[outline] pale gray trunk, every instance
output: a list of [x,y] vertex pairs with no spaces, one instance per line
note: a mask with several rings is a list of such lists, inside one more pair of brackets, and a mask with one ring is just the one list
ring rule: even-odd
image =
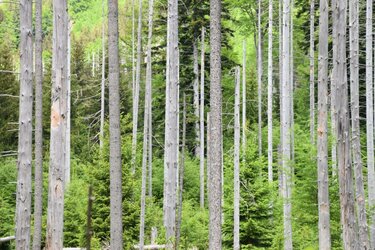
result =
[[346,62],[346,24],[347,20],[346,16],[347,8],[347,2],[343,0],[333,0],[333,24],[336,28],[336,33],[334,37],[336,46],[334,48],[333,57],[334,85],[337,90],[333,93],[336,97],[335,107],[337,108],[337,122],[336,126],[337,130],[337,148],[338,170],[340,196],[341,222],[343,230],[343,237],[344,249],[358,249],[357,236],[355,228],[355,220],[354,197],[353,182],[351,159],[350,134],[350,126],[348,104],[348,94]]
[[53,52],[52,67],[53,71],[52,76],[52,96],[51,119],[50,152],[49,183],[48,198],[46,249],[62,249],[63,245],[63,222],[64,200],[65,157],[66,133],[67,102],[68,66],[67,56],[68,46],[68,23],[67,0],[53,0],[53,14],[54,18],[53,22],[54,26],[53,33]]
[[[337,119],[336,96],[336,79],[335,72],[332,68],[331,79],[331,84],[330,88],[331,92],[331,111],[331,119],[332,141],[331,158],[332,164],[332,177],[335,177],[337,174]],[[337,25],[335,25],[336,20],[332,17],[332,57],[337,59]],[[332,0],[331,4],[332,11],[335,7],[335,2],[338,0]]]
[[[330,224],[330,210],[329,195],[328,172],[328,145],[327,128],[328,124],[327,121],[328,89],[328,10],[329,12],[328,3],[326,0],[320,0],[319,34],[318,81],[318,119],[317,142],[318,188],[318,198],[319,220],[318,226],[319,232],[319,249],[323,250],[326,249],[331,249]],[[315,140],[312,134],[312,144]],[[313,6],[310,10],[314,11]]]
[[261,156],[262,152],[262,76],[263,72],[262,57],[262,38],[261,21],[261,17],[262,13],[261,6],[262,0],[258,0],[258,35],[257,62],[257,70],[258,92],[258,146],[259,156]]
[[205,87],[204,85],[205,77],[204,73],[205,73],[204,67],[205,63],[205,48],[204,44],[205,36],[205,29],[206,28],[202,27],[201,42],[201,77],[200,82],[201,80],[200,87],[200,207],[203,208],[204,206],[205,191],[204,188],[204,169],[205,165],[204,158],[204,149],[205,145],[204,140],[204,92]]
[[200,114],[199,103],[199,85],[198,54],[197,42],[196,38],[194,38],[193,47],[193,68],[194,78],[193,87],[194,95],[193,104],[194,108],[195,124],[196,141],[195,154],[197,156],[199,156],[200,152],[200,146],[199,142],[200,138],[200,129],[199,118]]
[[32,0],[21,0],[20,3],[20,84],[19,121],[18,159],[17,164],[18,174],[17,178],[16,211],[16,249],[30,249],[30,244],[31,198],[32,188],[32,119],[33,97],[33,45],[32,22]]
[[43,206],[42,202],[43,186],[43,102],[43,67],[42,56],[43,48],[42,25],[42,0],[37,0],[35,4],[35,13],[36,11],[35,20],[35,162],[34,205],[34,225],[33,246],[33,250],[41,250],[42,226],[42,214]]
[[179,146],[179,62],[178,35],[178,0],[168,0],[167,36],[167,55],[166,90],[165,126],[165,140],[164,163],[164,225],[166,229],[166,233],[167,249],[171,249],[174,247],[176,210],[177,177]]
[[70,58],[71,50],[71,43],[70,38],[71,26],[72,24],[69,20],[68,25],[68,36],[67,55],[66,53],[67,59],[67,94],[66,92],[67,97],[66,124],[66,130],[65,141],[66,139],[65,148],[65,181],[64,179],[65,185],[65,191],[68,186],[70,182],[71,175],[70,166],[70,155],[71,151],[70,149],[71,141],[70,143],[71,123],[71,111],[70,113],[71,105],[71,97],[70,99],[71,93],[71,84],[70,77],[71,73],[70,69],[71,63],[71,56]]
[[310,87],[310,138],[310,142],[315,145],[315,67],[315,59],[314,52],[315,54],[314,45],[314,35],[315,27],[314,29],[315,5],[315,0],[310,0]]
[[233,250],[240,250],[240,222],[239,218],[240,214],[240,68],[237,66],[235,69],[235,94],[234,117],[234,202],[234,227],[233,231],[234,235]]
[[136,160],[137,140],[138,124],[139,102],[140,89],[141,65],[142,42],[142,0],[139,0],[138,26],[137,35],[137,52],[136,71],[133,102],[133,121],[132,144],[132,172],[134,173],[136,169]]
[[123,248],[123,242],[122,235],[123,231],[122,224],[122,183],[121,144],[120,121],[120,108],[119,85],[119,59],[118,36],[118,0],[108,0],[108,61],[109,71],[108,75],[109,91],[109,118],[109,125],[110,163],[110,247],[114,250],[119,250]]
[[350,78],[351,104],[352,130],[352,150],[354,170],[357,211],[357,215],[359,230],[358,234],[359,238],[360,249],[369,249],[368,233],[366,213],[365,195],[363,181],[361,150],[360,140],[359,107],[359,39],[359,5],[358,0],[351,0],[349,3],[349,14],[350,58]]
[[268,88],[267,105],[268,139],[268,181],[271,182],[273,181],[273,170],[272,166],[273,162],[273,137],[272,139],[273,133],[273,118],[272,120],[273,105],[273,61],[272,57],[273,55],[272,51],[273,47],[273,5],[272,0],[269,0],[269,13],[268,48]]
[[284,248],[287,250],[293,249],[292,242],[292,232],[291,209],[291,195],[292,173],[292,169],[290,165],[291,155],[291,97],[292,83],[290,78],[291,74],[290,59],[290,23],[291,19],[290,12],[290,0],[283,0],[283,34],[282,41],[283,39],[282,60],[282,95],[281,120],[282,132],[281,137],[282,147],[283,193],[283,204],[284,226]]
[[208,143],[210,146],[210,168],[208,172],[209,204],[209,250],[220,250],[222,246],[221,232],[222,222],[222,152],[222,103],[221,80],[221,0],[210,0],[210,46],[211,50],[210,55],[210,117],[211,121],[210,132],[210,140]]
[[105,2],[106,1],[102,0],[102,63],[101,82],[101,99],[100,128],[100,139],[99,137],[100,148],[104,147],[103,146],[104,136],[104,125],[105,105],[105,21],[104,23],[105,15]]
[[[283,16],[282,7],[283,2],[279,0],[279,54],[279,89],[280,121],[280,135],[282,135],[283,131],[283,126],[281,126],[281,120],[282,100],[283,100],[282,96],[283,86],[282,88],[283,81],[282,83],[283,69],[283,57],[282,59],[283,51],[282,53],[283,47],[283,32],[282,34],[283,29],[282,24],[283,26]],[[280,136],[280,143],[278,146],[278,167],[279,165],[278,174],[278,178],[279,184],[278,182],[279,190],[279,194],[282,198],[283,196],[283,178],[282,157],[282,136]]]
[[246,136],[246,57],[246,40],[244,40],[243,43],[243,54],[242,71],[243,69],[242,76],[242,150],[243,156],[242,154],[243,160],[245,160],[246,152],[247,139]]
[[374,121],[373,84],[373,56],[372,58],[373,52],[372,22],[373,20],[373,0],[367,0],[366,15],[366,119],[367,153],[368,184],[368,194],[369,216],[370,241],[370,245],[371,249],[375,249],[375,214],[373,209],[375,205],[375,182],[374,159]]
[[[295,156],[294,143],[294,90],[295,86],[294,79],[294,55],[293,40],[293,36],[294,32],[293,31],[294,27],[293,22],[294,0],[291,0],[290,7],[290,58],[290,73],[289,71],[290,77],[290,86],[289,84],[290,92],[290,110],[291,108],[290,115],[290,120],[291,118],[290,125],[291,129],[290,130],[291,150],[291,158],[294,163]],[[292,168],[292,174],[294,171],[292,166]]]
[[135,4],[134,0],[132,0],[131,4],[132,6],[132,99],[134,103],[135,93],[135,56]]

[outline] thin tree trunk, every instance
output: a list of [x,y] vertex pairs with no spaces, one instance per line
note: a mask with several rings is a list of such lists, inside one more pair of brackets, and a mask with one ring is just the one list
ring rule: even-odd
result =
[[273,76],[272,78],[273,72],[273,61],[272,57],[273,55],[272,51],[273,47],[273,33],[272,35],[273,29],[273,0],[269,0],[269,20],[268,43],[268,95],[267,99],[268,103],[267,107],[268,109],[267,115],[268,129],[268,181],[271,182],[273,181],[273,170],[272,166],[273,162],[273,137],[272,139],[273,133],[273,121],[272,117],[273,107]]
[[209,195],[209,250],[220,250],[222,246],[221,231],[222,223],[222,219],[221,215],[222,211],[222,143],[222,103],[221,80],[221,0],[210,0],[210,46],[211,50],[210,55],[210,115],[211,122],[210,131],[210,141],[208,142],[210,146],[210,167],[208,179]]
[[200,152],[200,142],[199,144],[200,136],[200,122],[199,118],[200,114],[199,103],[199,85],[198,54],[197,42],[196,38],[194,38],[193,45],[193,66],[194,80],[193,85],[194,95],[193,104],[194,108],[195,124],[196,141],[195,154],[197,156],[199,156]]
[[95,52],[92,52],[92,76],[94,79],[95,75],[95,67],[96,69],[95,60]]
[[240,175],[239,177],[240,171],[240,68],[237,66],[235,70],[235,89],[234,122],[234,227],[233,234],[234,232],[234,237],[233,250],[240,250],[240,239],[239,235],[240,229],[240,222],[239,217],[240,213]]
[[373,136],[374,128],[374,121],[373,84],[373,56],[372,58],[373,52],[372,22],[373,20],[373,0],[367,0],[366,15],[366,125],[367,147],[367,158],[368,180],[368,197],[369,213],[370,243],[370,249],[375,249],[375,215],[373,209],[375,205],[375,182],[374,159],[374,134]]
[[132,0],[131,5],[132,3],[132,99],[134,103],[135,95],[135,73],[136,75],[135,66],[135,4],[134,0]]
[[133,122],[132,145],[132,171],[134,174],[136,167],[136,158],[137,140],[138,124],[139,102],[140,88],[141,66],[141,62],[142,40],[142,0],[139,0],[139,8],[137,38],[137,53],[136,70],[135,89],[134,87],[135,94],[134,92],[133,107]]
[[41,250],[42,226],[42,216],[43,204],[42,200],[43,190],[43,69],[42,56],[43,48],[42,25],[42,0],[37,0],[35,6],[36,15],[35,16],[35,180],[34,187],[35,185],[34,196],[34,225],[33,246],[33,250]]
[[[282,64],[283,62],[282,58],[283,42],[283,32],[282,34],[283,28],[283,23],[282,19],[283,15],[282,9],[284,8],[282,6],[283,2],[279,0],[279,54],[279,97],[280,113],[279,111],[280,117],[280,123],[281,125],[281,121],[282,103],[282,99],[283,101],[282,94],[283,88],[282,86],[283,82],[282,78],[283,74],[283,68]],[[282,198],[283,194],[283,178],[282,157],[282,136],[281,136],[280,137],[280,142],[278,146],[278,164],[279,168],[278,172],[279,188],[279,194]],[[283,126],[280,125],[280,136],[283,134]]]
[[205,29],[206,28],[202,27],[201,42],[201,77],[200,82],[201,80],[200,87],[200,207],[204,209],[204,200],[205,196],[204,183],[204,169],[205,165],[204,158],[204,149],[205,145],[204,140],[204,116],[205,118],[204,111],[204,88],[205,90],[204,82],[205,74],[204,76],[205,69],[204,71],[205,59],[205,48],[204,44],[205,38]]
[[355,215],[353,191],[353,177],[352,175],[350,138],[349,133],[350,128],[348,104],[348,97],[346,61],[346,22],[347,2],[342,0],[334,0],[333,17],[333,24],[337,32],[334,37],[336,45],[334,53],[333,64],[334,78],[336,90],[333,94],[340,98],[335,98],[337,111],[337,122],[336,126],[337,130],[337,151],[340,197],[341,217],[341,221],[343,229],[343,235],[344,249],[358,249],[357,238],[355,228]]
[[67,101],[66,120],[66,124],[65,141],[66,139],[65,148],[65,181],[64,179],[65,184],[64,187],[67,188],[70,182],[71,173],[70,168],[70,156],[71,152],[70,148],[71,142],[70,138],[71,128],[71,111],[70,113],[71,105],[71,97],[70,99],[71,93],[71,84],[70,77],[71,73],[70,69],[71,65],[71,40],[70,42],[71,23],[68,18],[68,35],[67,48],[68,46],[66,58],[67,56]]
[[[290,86],[289,84],[290,92],[290,120],[291,118],[290,124],[291,156],[292,161],[294,162],[295,158],[294,133],[294,91],[295,87],[294,76],[294,50],[293,43],[294,29],[293,18],[294,4],[294,0],[291,0],[290,3],[290,38],[290,70]],[[294,171],[293,166],[291,172],[292,174]]]
[[105,15],[105,2],[106,1],[102,0],[102,69],[101,76],[102,74],[101,83],[101,103],[100,132],[100,138],[99,144],[100,142],[100,148],[104,147],[103,146],[104,136],[104,124],[105,104],[105,21],[104,23]]
[[291,129],[291,88],[290,69],[290,29],[290,0],[283,0],[283,32],[282,71],[282,97],[281,119],[282,133],[281,137],[282,145],[282,158],[283,180],[283,195],[284,227],[284,249],[290,250],[293,248],[292,243],[292,233],[291,210],[291,193],[292,173],[292,169],[290,165],[291,155],[291,135],[290,137]]
[[18,163],[17,164],[18,174],[17,178],[16,211],[16,249],[29,249],[30,243],[30,231],[31,211],[32,173],[32,118],[33,96],[33,53],[32,20],[32,0],[21,0],[20,5],[20,89],[19,116]]
[[57,1],[53,1],[54,24],[53,35],[53,52],[52,67],[53,71],[52,86],[51,128],[50,147],[50,158],[49,181],[47,224],[47,230],[46,249],[62,249],[63,245],[63,221],[64,199],[65,159],[64,155],[66,140],[66,134],[67,96],[68,73],[67,71],[68,65],[66,53],[68,48],[68,24],[67,1],[63,0]]
[[118,0],[108,0],[108,60],[109,72],[108,76],[109,88],[109,96],[112,96],[109,100],[109,123],[110,145],[110,238],[110,245],[112,250],[119,250],[123,248],[123,243],[122,234],[123,230],[122,225],[122,179],[121,156],[121,144],[120,121],[120,108],[119,85],[119,59],[118,36]]
[[262,40],[261,19],[262,13],[261,6],[262,0],[258,0],[258,37],[257,62],[257,66],[258,94],[258,146],[259,156],[263,155],[262,154],[262,76],[263,72],[262,57]]
[[356,194],[357,212],[359,231],[359,240],[361,249],[369,249],[368,232],[367,226],[366,209],[364,187],[363,181],[362,164],[361,154],[360,135],[359,112],[359,40],[359,5],[358,0],[351,0],[349,3],[349,19],[350,49],[350,76],[351,106],[352,128],[352,149],[355,181],[356,189],[355,187]]
[[[319,249],[323,250],[326,249],[331,249],[330,224],[330,209],[329,196],[328,173],[328,159],[327,118],[328,92],[328,15],[328,2],[325,0],[320,0],[319,36],[318,87],[318,138],[317,142],[318,152],[318,197],[319,219]],[[311,142],[315,141],[313,136]],[[314,10],[312,6],[312,11]]]
[[86,237],[86,250],[90,250],[91,248],[91,239],[93,234],[92,227],[92,210],[93,202],[94,198],[92,192],[93,192],[91,184],[89,187],[88,196],[87,216]]
[[315,0],[310,0],[310,142],[315,145],[315,85],[315,68],[314,70],[315,64],[315,59],[314,52],[315,54],[314,45],[314,31],[315,4]]
[[[337,174],[337,119],[336,96],[336,79],[335,72],[332,68],[331,79],[331,128],[333,137],[332,142],[332,150],[331,154],[332,160],[332,177],[335,177]],[[337,56],[337,25],[335,25],[336,20],[333,17],[332,20],[332,64],[334,63],[333,59],[338,57]],[[337,0],[332,0],[331,5],[332,3],[331,9],[333,10],[335,8],[335,4]]]
[[179,72],[179,60],[178,37],[178,4],[177,0],[168,0],[168,17],[167,21],[168,25],[167,40],[167,57],[166,92],[165,141],[164,164],[164,225],[166,229],[166,249],[174,249],[176,209],[177,177],[179,145]]
[[246,57],[246,40],[244,40],[243,43],[243,54],[242,71],[243,69],[242,76],[242,150],[243,156],[242,154],[243,160],[245,160],[246,150],[247,141],[246,134]]

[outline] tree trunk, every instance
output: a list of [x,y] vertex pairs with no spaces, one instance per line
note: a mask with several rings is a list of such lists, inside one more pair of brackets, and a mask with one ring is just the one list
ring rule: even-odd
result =
[[119,78],[119,59],[118,36],[118,0],[108,0],[108,60],[109,72],[108,76],[109,90],[109,117],[110,151],[110,238],[110,245],[112,250],[119,250],[123,248],[123,243],[122,234],[123,230],[122,225],[122,185],[121,150],[120,116]]
[[262,76],[263,72],[262,57],[262,38],[261,21],[261,17],[262,13],[261,6],[262,0],[258,0],[258,33],[257,64],[257,69],[258,91],[258,146],[259,156],[263,155],[262,154]]
[[35,185],[34,196],[34,225],[33,246],[33,250],[41,250],[42,226],[42,214],[43,206],[42,202],[43,188],[43,102],[43,69],[42,56],[43,48],[42,25],[42,0],[37,0],[35,4],[35,78],[35,180],[34,187]]
[[63,222],[64,200],[65,158],[64,154],[66,143],[66,128],[67,106],[68,63],[66,54],[68,49],[68,25],[67,0],[53,1],[54,24],[53,35],[53,51],[52,68],[53,70],[52,87],[51,127],[50,146],[49,188],[48,197],[47,230],[46,249],[62,249],[63,245]]
[[242,154],[243,160],[245,160],[246,152],[247,139],[246,136],[246,57],[246,40],[244,40],[243,43],[243,56],[242,71],[243,69],[242,76],[242,150],[243,156]]
[[222,199],[222,103],[221,80],[221,0],[210,0],[210,46],[211,50],[210,55],[210,117],[211,121],[210,132],[210,141],[208,142],[210,146],[210,166],[208,179],[209,197],[209,250],[220,250],[222,246],[221,231],[222,223],[221,219],[222,205],[221,203]]
[[315,0],[310,0],[310,142],[315,145],[315,68],[314,70],[315,64],[315,59],[314,52],[315,54],[314,43],[314,31],[315,31],[314,27],[315,7]]
[[367,226],[366,209],[364,188],[363,181],[361,150],[360,140],[359,107],[359,43],[358,39],[359,33],[359,6],[358,0],[351,0],[349,3],[349,19],[350,49],[350,76],[351,106],[352,128],[352,149],[355,181],[356,189],[355,187],[356,194],[357,212],[359,231],[359,240],[361,249],[369,249],[368,232]]
[[71,142],[70,138],[71,128],[71,111],[70,113],[71,105],[71,84],[70,77],[71,73],[70,69],[71,65],[71,43],[70,39],[71,25],[72,24],[69,20],[69,16],[68,18],[68,35],[67,48],[68,46],[66,58],[67,56],[67,101],[66,122],[66,130],[65,134],[66,139],[65,148],[65,181],[64,179],[65,184],[64,186],[66,191],[66,189],[70,182],[71,173],[70,168],[70,155],[71,151],[70,148]]
[[[280,119],[280,135],[282,135],[283,131],[283,126],[281,126],[281,120],[282,102],[283,98],[282,97],[282,90],[283,92],[282,84],[283,68],[282,64],[283,62],[282,58],[283,42],[283,25],[282,21],[283,16],[282,7],[283,2],[279,0],[279,21],[279,73],[279,97],[280,113],[279,111]],[[280,136],[280,142],[278,146],[278,167],[279,165],[278,173],[278,178],[279,194],[282,198],[283,194],[283,178],[282,157],[282,136]]]
[[105,15],[105,2],[106,1],[102,0],[102,58],[101,87],[101,111],[100,116],[101,114],[100,121],[100,138],[99,144],[100,142],[100,148],[104,147],[103,146],[104,136],[104,124],[105,104],[105,21],[104,23]]
[[[319,46],[318,79],[318,138],[317,142],[318,156],[317,154],[318,162],[318,197],[319,219],[319,249],[323,250],[326,249],[331,249],[330,226],[330,211],[329,196],[328,173],[328,159],[327,118],[328,92],[328,15],[328,2],[325,0],[320,0],[319,34]],[[315,141],[313,135],[311,135],[312,143]],[[310,64],[310,70],[314,66]],[[310,11],[314,11],[313,6]],[[311,13],[312,17],[315,13]]]
[[[290,92],[290,120],[291,118],[290,125],[290,129],[291,151],[291,157],[293,163],[295,159],[294,134],[294,91],[295,87],[294,76],[294,54],[293,39],[294,33],[293,28],[294,30],[293,18],[294,4],[294,0],[291,0],[290,3],[290,34],[290,57],[289,55],[290,61],[290,86],[289,84]],[[292,174],[294,171],[293,166],[291,172]]]
[[234,117],[234,237],[233,250],[240,250],[240,239],[239,235],[240,229],[240,222],[239,218],[240,214],[240,68],[237,66],[235,70],[235,94]]
[[175,229],[176,209],[177,177],[179,145],[179,61],[178,36],[178,0],[168,0],[168,17],[167,21],[168,25],[167,50],[166,94],[165,125],[165,141],[164,164],[164,225],[166,229],[166,235],[167,249],[171,249],[174,247]]
[[267,99],[268,103],[267,106],[268,110],[267,114],[268,126],[268,181],[271,182],[273,181],[273,170],[272,166],[273,162],[273,137],[272,139],[273,133],[273,121],[272,117],[273,107],[273,92],[272,94],[273,88],[273,61],[272,57],[273,55],[272,51],[273,47],[273,5],[272,0],[269,0],[269,13],[268,48],[268,94]]
[[[333,137],[332,142],[331,156],[332,158],[332,177],[335,177],[337,174],[337,119],[336,96],[336,87],[335,72],[332,67],[331,80],[331,84],[330,88],[331,92],[331,127]],[[335,24],[335,17],[333,17],[332,20],[332,64],[334,58],[337,58],[337,28]],[[331,10],[335,9],[335,4],[338,0],[332,0],[331,5]]]
[[89,187],[88,194],[88,198],[87,213],[87,217],[86,236],[86,250],[91,250],[91,239],[93,234],[92,225],[92,210],[93,202],[94,198],[92,193],[93,191],[91,184]]
[[17,178],[16,211],[16,249],[29,249],[30,243],[30,223],[31,217],[32,169],[32,119],[33,97],[33,53],[32,20],[32,0],[21,0],[20,5],[20,89],[19,116],[18,163],[17,164],[18,174]]
[[368,180],[368,197],[369,213],[370,243],[370,249],[375,249],[375,215],[373,209],[375,205],[375,182],[374,159],[374,137],[373,133],[374,127],[374,122],[373,83],[373,57],[372,59],[373,51],[372,23],[373,19],[373,0],[367,0],[366,15],[366,125],[367,147],[367,158]]
[[197,41],[195,37],[194,36],[193,47],[193,66],[194,80],[193,84],[194,96],[193,103],[194,109],[195,123],[196,143],[197,143],[195,149],[195,156],[199,156],[200,152],[200,146],[199,142],[200,138],[200,129],[199,118],[200,114],[199,103],[199,82],[198,61],[198,54]]
[[284,226],[284,248],[288,250],[292,249],[292,233],[291,210],[291,193],[292,173],[292,169],[290,165],[291,155],[291,138],[290,134],[291,130],[291,89],[290,69],[290,29],[290,0],[283,0],[283,34],[282,41],[283,39],[282,62],[282,96],[281,119],[282,133],[281,137],[282,147],[282,159],[283,181],[283,194]]
[[343,233],[344,249],[357,249],[357,238],[355,228],[355,215],[353,191],[353,177],[352,175],[350,138],[349,134],[350,126],[349,121],[348,98],[346,59],[346,20],[347,2],[342,0],[333,0],[333,23],[336,33],[333,38],[336,45],[334,48],[333,69],[333,80],[336,91],[333,93],[336,97],[335,107],[337,108],[337,122],[336,126],[337,130],[337,151],[340,197],[341,217],[341,221],[343,229]]
[[200,95],[200,207],[204,209],[204,200],[205,196],[204,183],[204,169],[205,165],[204,158],[204,149],[205,145],[204,140],[204,116],[205,118],[204,111],[204,88],[205,90],[204,82],[205,74],[204,76],[205,69],[204,71],[205,59],[205,48],[204,44],[205,38],[205,29],[206,28],[202,27],[201,42],[201,74]]

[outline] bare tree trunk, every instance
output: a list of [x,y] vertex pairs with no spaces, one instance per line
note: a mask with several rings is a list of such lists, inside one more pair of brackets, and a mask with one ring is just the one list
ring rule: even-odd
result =
[[35,4],[35,13],[36,11],[35,20],[35,180],[34,187],[35,185],[34,196],[34,225],[33,246],[33,250],[41,250],[42,227],[43,193],[43,69],[42,56],[43,48],[42,25],[42,0],[37,0]]
[[92,191],[93,193],[91,184],[89,187],[88,194],[88,200],[87,213],[87,217],[86,236],[86,250],[91,250],[91,239],[93,234],[92,225],[92,210],[93,202],[94,198],[92,193]]
[[315,0],[310,0],[310,142],[315,145],[315,67],[315,59],[314,52],[315,54],[314,43],[314,34],[315,28],[314,30],[315,4]]
[[373,84],[373,56],[372,58],[373,52],[372,22],[373,20],[373,0],[367,0],[366,15],[366,125],[367,147],[367,158],[368,180],[368,197],[369,213],[370,243],[370,249],[375,249],[375,214],[373,209],[375,205],[375,182],[374,159],[374,121]]
[[261,21],[262,11],[261,6],[262,0],[258,0],[258,37],[257,62],[257,66],[258,94],[258,144],[259,156],[263,155],[262,154],[262,76],[263,72],[262,57],[262,38]]
[[246,57],[246,40],[244,40],[243,43],[243,54],[242,71],[243,69],[242,76],[242,146],[243,160],[245,160],[246,152],[247,139],[246,136]]
[[[326,249],[331,249],[330,224],[330,209],[329,196],[328,173],[328,148],[327,129],[328,125],[327,120],[328,90],[328,13],[329,9],[327,0],[320,0],[319,36],[318,88],[318,138],[317,142],[318,156],[317,154],[318,162],[318,197],[319,219],[319,249],[323,250]],[[313,135],[311,135],[312,143],[315,141]],[[314,11],[313,5],[310,11]]]
[[[332,160],[332,177],[335,177],[337,174],[337,119],[336,96],[336,80],[335,72],[332,68],[331,79],[331,114],[331,128],[333,137],[332,142],[332,150],[331,154]],[[336,20],[332,17],[332,55],[333,59],[332,60],[337,57],[337,25],[335,25]],[[337,0],[332,0],[331,5],[331,7],[332,11],[335,7],[335,4]]]
[[166,248],[170,249],[174,248],[175,229],[176,209],[177,177],[179,146],[179,62],[178,35],[178,4],[177,0],[168,0],[168,17],[167,21],[168,25],[167,40],[167,57],[166,92],[165,141],[164,164],[164,225],[166,229]]
[[32,0],[21,0],[20,3],[20,84],[19,121],[18,159],[17,165],[18,173],[17,179],[16,210],[16,249],[29,249],[30,245],[30,231],[31,209],[32,175],[32,119],[33,97],[33,53],[32,20]]
[[204,183],[204,169],[205,165],[204,158],[204,146],[205,148],[204,139],[204,116],[205,118],[204,111],[204,88],[205,90],[204,82],[205,74],[204,76],[205,70],[204,71],[205,59],[205,48],[204,44],[205,40],[205,29],[206,28],[202,27],[201,42],[201,74],[200,95],[200,207],[204,209],[204,200],[205,196]]
[[273,162],[273,137],[272,139],[273,133],[273,121],[272,117],[273,107],[273,65],[272,53],[273,45],[273,5],[272,0],[269,0],[269,13],[268,48],[268,95],[267,99],[268,103],[267,107],[268,109],[267,115],[268,129],[268,181],[271,182],[273,181],[273,170],[272,166]]
[[135,67],[135,4],[134,0],[131,1],[132,7],[132,99],[134,103],[135,95],[135,76],[136,72]]
[[102,69],[101,76],[102,74],[101,83],[101,105],[100,132],[100,138],[99,144],[100,142],[100,148],[104,147],[103,146],[104,134],[104,124],[105,104],[105,21],[104,23],[105,15],[105,2],[106,1],[102,0]]
[[363,182],[362,163],[361,154],[360,135],[359,112],[359,43],[358,39],[359,33],[359,6],[358,0],[351,0],[349,3],[349,13],[350,55],[350,77],[351,105],[352,127],[352,149],[355,181],[356,183],[356,195],[357,211],[359,231],[359,240],[361,249],[369,249],[368,232],[367,226],[366,209],[364,187]]
[[[283,11],[282,13],[283,7],[282,8],[283,1],[279,1],[279,21],[279,73],[279,92],[280,118],[280,123],[281,125],[281,113],[283,104],[282,103],[283,98],[282,97],[282,93],[283,89],[282,85],[283,68],[282,64],[283,62],[282,58],[283,52],[282,54],[283,46],[283,32],[282,34],[283,29],[282,24],[283,26],[282,16],[283,18]],[[281,135],[280,137],[280,142],[278,146],[278,165],[279,167],[278,172],[279,190],[279,194],[282,198],[283,194],[283,178],[282,157],[282,137]],[[280,136],[283,132],[283,126],[280,125]]]
[[48,197],[47,230],[46,249],[62,249],[63,245],[63,221],[64,199],[65,159],[64,154],[66,142],[66,127],[67,105],[68,64],[66,55],[68,48],[68,24],[67,1],[63,0],[57,1],[53,1],[54,24],[53,35],[53,52],[52,67],[53,71],[52,86],[51,128],[50,147],[49,187]]
[[135,91],[134,95],[133,104],[133,122],[132,145],[132,170],[133,174],[135,172],[136,164],[136,156],[137,142],[138,122],[139,104],[140,86],[141,68],[142,34],[142,0],[139,0],[139,12],[138,19],[137,50],[136,73],[135,86],[134,91]]
[[66,122],[66,130],[65,134],[66,139],[65,148],[65,181],[64,179],[65,184],[64,186],[66,191],[66,189],[70,182],[71,175],[70,166],[70,161],[71,155],[70,157],[71,152],[70,148],[71,142],[70,143],[71,123],[71,111],[70,113],[71,105],[71,97],[70,99],[71,93],[71,84],[70,77],[71,73],[70,69],[71,65],[70,59],[71,60],[70,54],[71,56],[71,44],[70,37],[71,27],[72,23],[69,20],[69,16],[68,18],[68,24],[67,22],[68,27],[67,56],[67,94],[67,101]]
[[240,222],[239,218],[240,212],[240,157],[240,68],[237,66],[235,69],[235,94],[234,117],[234,231],[233,229],[234,234],[234,238],[233,249],[238,250],[240,249],[240,239],[239,235],[240,229]]
[[336,126],[337,130],[337,151],[340,197],[341,217],[341,221],[343,229],[343,233],[344,249],[358,249],[357,238],[355,227],[355,215],[353,191],[353,181],[351,161],[350,139],[349,132],[350,128],[348,104],[348,97],[346,61],[346,24],[347,20],[346,16],[347,8],[347,2],[343,0],[334,0],[333,7],[333,24],[337,32],[334,37],[336,45],[334,53],[333,64],[334,78],[336,89],[334,95],[340,98],[336,98],[337,118],[337,122]]
[[[294,163],[295,157],[294,136],[294,91],[295,87],[294,76],[294,50],[293,43],[294,29],[293,18],[294,4],[294,0],[291,0],[290,7],[290,58],[290,86],[289,84],[290,90],[290,120],[291,118],[290,125],[291,129],[290,130],[291,150],[291,158]],[[294,171],[293,166],[292,168],[292,174]]]
[[222,223],[222,219],[221,215],[222,211],[222,147],[222,103],[221,80],[221,0],[210,0],[210,46],[211,50],[210,55],[210,115],[211,122],[210,131],[210,141],[208,142],[210,146],[210,166],[208,178],[209,198],[209,250],[220,250],[222,246],[221,231]]
[[193,104],[194,108],[195,124],[196,141],[195,154],[197,156],[199,156],[200,152],[200,146],[199,142],[200,138],[200,129],[199,118],[200,114],[199,103],[199,85],[198,54],[197,42],[196,38],[194,38],[193,47],[193,64],[194,80],[193,85],[194,95]]
[[109,109],[109,123],[110,145],[110,225],[110,245],[112,250],[119,250],[123,248],[123,242],[122,235],[123,231],[122,224],[122,179],[121,156],[121,143],[120,120],[120,108],[119,85],[119,65],[118,30],[118,0],[108,0],[108,60],[109,72],[108,76],[109,88]]
[[292,169],[290,165],[291,155],[291,117],[291,89],[290,69],[290,40],[290,0],[283,0],[283,34],[282,67],[282,96],[281,119],[282,133],[281,137],[282,145],[282,158],[283,180],[283,194],[284,226],[284,248],[287,250],[293,249],[292,242],[292,233],[291,210],[291,193],[292,173]]

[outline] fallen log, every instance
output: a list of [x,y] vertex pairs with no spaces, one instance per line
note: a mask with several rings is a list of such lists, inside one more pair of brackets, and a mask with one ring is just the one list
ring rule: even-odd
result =
[[10,236],[6,237],[0,238],[0,243],[8,242],[12,240],[15,240],[15,236]]
[[[159,245],[153,244],[155,245],[146,245],[142,248],[145,249],[165,249],[166,246],[164,245]],[[139,245],[134,245],[133,248],[136,249],[140,249]]]

